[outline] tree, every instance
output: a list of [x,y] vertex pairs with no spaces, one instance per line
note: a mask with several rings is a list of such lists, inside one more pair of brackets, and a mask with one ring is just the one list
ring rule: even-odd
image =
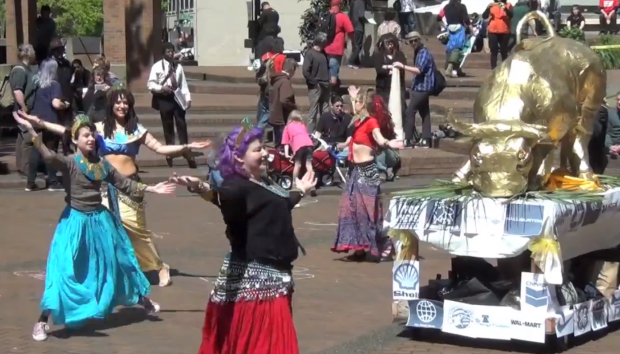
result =
[[101,36],[103,27],[103,0],[38,0],[38,4],[39,8],[44,5],[50,6],[57,28],[57,34],[62,37],[65,36]]
[[[329,11],[330,5],[330,0],[310,0],[310,5],[301,16],[301,23],[299,27],[299,34],[302,44],[306,44],[312,41],[316,32],[319,18],[325,12]],[[349,0],[344,0],[341,7],[342,11],[346,11],[348,8]],[[298,2],[306,1],[308,0],[298,0]]]

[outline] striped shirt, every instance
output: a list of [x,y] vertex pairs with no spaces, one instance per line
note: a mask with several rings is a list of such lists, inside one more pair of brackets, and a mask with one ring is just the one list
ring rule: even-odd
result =
[[426,47],[422,47],[415,56],[414,61],[414,66],[420,70],[420,74],[415,76],[412,83],[412,91],[421,92],[429,92],[434,91],[436,78],[435,77],[436,66],[432,55]]

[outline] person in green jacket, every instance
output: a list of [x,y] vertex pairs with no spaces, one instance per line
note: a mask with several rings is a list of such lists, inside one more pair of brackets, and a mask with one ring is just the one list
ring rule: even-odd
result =
[[[517,4],[513,8],[513,15],[511,19],[511,32],[509,46],[508,48],[511,52],[516,44],[516,39],[517,35],[516,30],[517,25],[522,18],[529,12],[530,12],[530,8],[526,0],[518,0]],[[527,27],[521,31],[523,31],[522,36],[523,38],[523,35],[527,36]],[[531,33],[536,33],[534,29]]]

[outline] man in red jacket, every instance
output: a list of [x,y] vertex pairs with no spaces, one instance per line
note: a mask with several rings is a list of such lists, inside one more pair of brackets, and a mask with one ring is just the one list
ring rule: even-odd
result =
[[599,0],[599,7],[601,12],[600,17],[601,33],[609,34],[613,34],[617,32],[616,26],[617,18],[616,11],[619,6],[619,0]]

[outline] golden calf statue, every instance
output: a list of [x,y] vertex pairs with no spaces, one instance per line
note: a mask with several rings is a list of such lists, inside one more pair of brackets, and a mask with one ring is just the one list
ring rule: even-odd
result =
[[527,14],[517,25],[517,34],[530,19],[539,19],[545,25],[549,38],[527,38],[521,42],[518,36],[515,52],[505,61],[484,81],[474,103],[474,124],[461,123],[449,117],[464,134],[472,137],[473,145],[468,162],[456,173],[455,181],[470,183],[479,191],[487,195],[497,197],[512,196],[526,191],[539,189],[547,180],[553,166],[554,149],[561,144],[561,166],[569,170],[571,175],[590,180],[594,178],[589,166],[587,148],[596,115],[604,99],[606,90],[606,74],[601,60],[598,55],[585,44],[556,36],[552,26],[543,12],[535,11]]

